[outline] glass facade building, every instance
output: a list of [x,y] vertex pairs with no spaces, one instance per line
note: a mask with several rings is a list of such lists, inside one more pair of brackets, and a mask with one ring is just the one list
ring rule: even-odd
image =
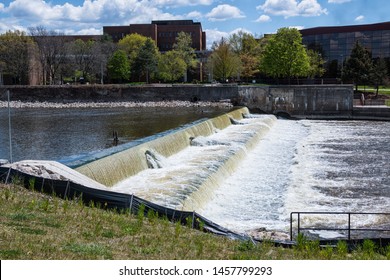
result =
[[390,22],[384,22],[375,24],[346,26],[324,27],[319,27],[301,30],[303,44],[307,46],[309,49],[313,49],[321,53],[326,62],[327,76],[332,77],[336,77],[340,71],[344,61],[349,57],[356,41],[358,41],[366,48],[370,51],[373,59],[382,58],[386,59],[388,62],[390,59]]

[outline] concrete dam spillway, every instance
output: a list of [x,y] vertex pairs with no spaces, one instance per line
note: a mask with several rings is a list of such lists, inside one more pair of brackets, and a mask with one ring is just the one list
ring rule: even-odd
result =
[[194,211],[206,203],[214,190],[218,187],[222,180],[231,174],[246,155],[247,151],[251,150],[268,131],[275,121],[275,117],[271,115],[250,115],[248,108],[243,107],[210,119],[203,120],[165,135],[124,150],[78,166],[75,170],[107,187],[114,192],[133,194],[164,207],[180,210]]

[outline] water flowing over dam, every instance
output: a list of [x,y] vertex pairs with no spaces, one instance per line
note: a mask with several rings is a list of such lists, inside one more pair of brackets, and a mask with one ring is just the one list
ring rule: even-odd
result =
[[246,155],[268,131],[276,120],[274,116],[269,115],[257,116],[250,115],[247,108],[241,108],[219,116],[199,122],[190,126],[122,151],[77,167],[77,171],[109,187],[115,192],[133,194],[160,205],[180,210],[196,210],[206,203],[214,190],[218,188],[222,180],[231,174]]

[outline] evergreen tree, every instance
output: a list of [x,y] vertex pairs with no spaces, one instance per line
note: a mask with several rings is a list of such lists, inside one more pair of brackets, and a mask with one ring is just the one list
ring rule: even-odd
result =
[[378,96],[379,86],[382,85],[387,82],[388,77],[387,66],[386,62],[383,58],[378,58],[374,64],[373,69],[373,70],[370,77],[372,82],[374,85],[376,89],[376,92],[375,97],[377,97]]
[[158,68],[159,52],[155,43],[151,38],[147,38],[147,39],[140,49],[138,55],[135,60],[134,70],[138,73],[140,77],[142,76],[146,76],[146,82],[148,83],[150,82],[150,78],[154,76],[157,72]]
[[360,44],[357,40],[351,52],[351,56],[347,59],[345,64],[343,68],[342,77],[343,81],[351,80],[355,85],[355,90],[358,91],[358,85],[362,83],[366,83],[369,81],[371,70],[372,72],[373,66],[371,56],[369,51]]

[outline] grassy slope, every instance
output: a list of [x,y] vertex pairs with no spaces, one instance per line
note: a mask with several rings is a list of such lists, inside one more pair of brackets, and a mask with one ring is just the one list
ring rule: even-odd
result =
[[294,248],[275,247],[272,243],[266,242],[256,245],[246,242],[236,241],[190,229],[184,226],[150,216],[146,218],[140,216],[103,210],[86,206],[76,201],[67,201],[25,189],[15,185],[4,185],[0,183],[0,254],[0,259],[136,259],[162,260],[181,259],[227,260],[234,259],[390,259],[390,248],[374,248],[373,244],[368,243],[360,248],[350,253],[346,250],[346,243],[341,243],[335,248],[320,248],[316,242],[301,242]]

